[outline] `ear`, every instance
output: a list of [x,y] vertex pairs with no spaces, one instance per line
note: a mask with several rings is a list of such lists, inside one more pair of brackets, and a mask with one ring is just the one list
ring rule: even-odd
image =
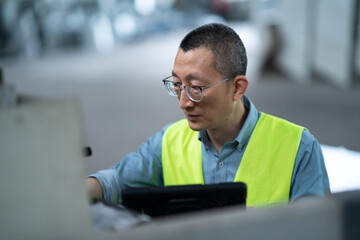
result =
[[236,101],[242,98],[242,97],[245,93],[248,87],[248,80],[244,75],[240,75],[236,77],[235,76],[234,83],[233,81],[235,87],[234,90],[233,100]]

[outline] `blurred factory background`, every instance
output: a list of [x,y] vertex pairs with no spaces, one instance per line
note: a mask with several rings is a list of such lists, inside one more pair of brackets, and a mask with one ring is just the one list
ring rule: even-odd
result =
[[[150,0],[63,0],[59,1],[47,0],[34,1],[30,0],[13,1],[1,0],[1,56],[18,55],[24,55],[30,59],[39,57],[46,52],[62,49],[95,49],[101,53],[110,51],[115,45],[127,43],[142,39],[152,35],[166,32],[183,27],[191,28],[204,22],[225,21],[223,17],[237,19],[248,19],[248,1],[236,1],[235,5],[230,1],[202,1]],[[233,11],[231,7],[239,4],[238,12]]]
[[2,58],[10,56],[24,56],[30,59],[38,58],[47,52],[80,49],[95,49],[101,53],[110,52],[117,45],[142,40],[155,34],[163,34],[181,28],[193,28],[207,22],[246,21],[250,20],[256,24],[260,31],[271,31],[272,46],[264,49],[278,52],[277,64],[297,81],[304,82],[311,81],[312,74],[318,74],[327,78],[336,85],[343,87],[351,86],[360,73],[359,0],[333,1],[318,0],[314,1],[304,0],[295,2],[287,0],[199,0],[195,1],[185,0],[181,1],[177,0],[62,0],[58,1],[50,0],[21,0],[17,1],[0,0],[0,54]]
[[52,98],[76,97],[81,105],[83,121],[84,144],[93,147],[93,156],[89,158],[89,173],[116,164],[127,152],[136,151],[140,144],[166,124],[182,117],[177,101],[169,97],[160,80],[170,74],[174,58],[180,41],[188,31],[205,23],[220,22],[230,25],[237,31],[247,47],[249,62],[248,76],[250,83],[248,94],[258,109],[306,126],[322,144],[360,151],[360,0],[300,0],[296,1],[284,0],[109,0],[0,0],[0,66],[3,70],[3,82],[14,87],[18,95]]

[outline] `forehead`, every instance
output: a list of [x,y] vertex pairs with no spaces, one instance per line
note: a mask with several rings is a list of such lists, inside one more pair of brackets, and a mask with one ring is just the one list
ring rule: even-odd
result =
[[195,77],[198,79],[210,79],[214,77],[220,75],[215,69],[213,65],[213,54],[209,49],[202,47],[194,49],[184,52],[181,48],[179,49],[175,59],[173,71],[173,75],[177,76],[183,80],[186,80],[190,78]]

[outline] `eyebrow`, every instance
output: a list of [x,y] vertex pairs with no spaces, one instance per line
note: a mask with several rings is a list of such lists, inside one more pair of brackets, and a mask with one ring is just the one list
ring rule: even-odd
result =
[[[185,80],[189,80],[194,79],[203,81],[207,82],[208,81],[199,74],[200,73],[195,72],[193,73],[188,74],[185,78]],[[179,78],[180,80],[180,78],[172,69],[172,76],[175,77]]]
[[175,77],[179,78],[177,74],[172,70],[171,76],[172,75],[174,77]]

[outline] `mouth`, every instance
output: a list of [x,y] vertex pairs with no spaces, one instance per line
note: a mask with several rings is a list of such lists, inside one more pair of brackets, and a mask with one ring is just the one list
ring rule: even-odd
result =
[[200,118],[200,115],[191,114],[185,113],[185,114],[187,118],[187,119],[191,121],[196,120]]

